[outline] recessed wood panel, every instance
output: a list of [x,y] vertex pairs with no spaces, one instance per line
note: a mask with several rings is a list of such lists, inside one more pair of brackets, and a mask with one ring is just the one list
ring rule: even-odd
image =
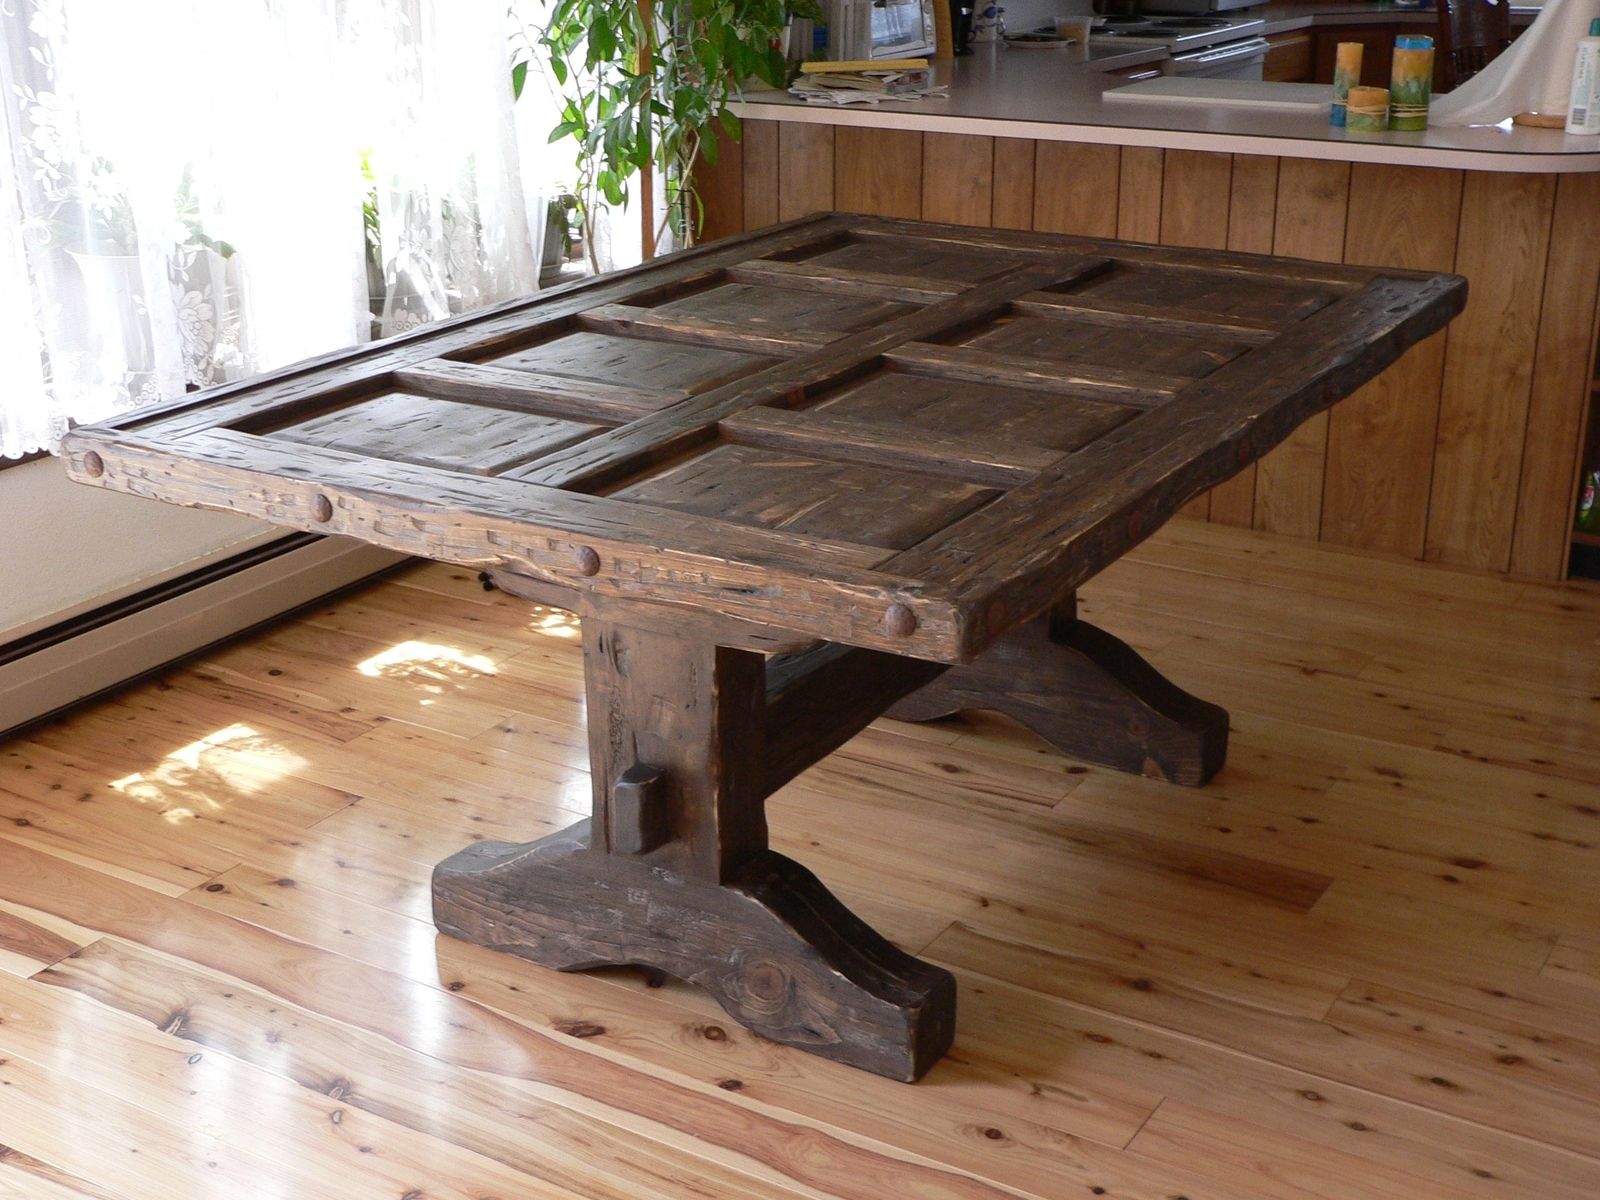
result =
[[578,380],[596,380],[633,385],[664,392],[705,390],[752,373],[772,363],[772,359],[734,351],[585,332],[579,332],[488,360],[499,367],[540,372]]
[[912,306],[883,300],[849,298],[815,291],[736,283],[722,284],[656,305],[651,311],[726,323],[779,334],[806,333],[839,335],[870,327],[912,311]]
[[1054,318],[1008,316],[964,336],[961,344],[991,353],[1001,362],[1016,355],[1076,364],[1079,369],[1096,366],[1119,370],[1135,370],[1178,376],[1187,381],[1204,376],[1248,349],[1246,345],[1203,333],[1183,337],[1163,329],[1149,330],[1132,321],[1119,329],[1066,317]]
[[[1330,418],[1321,537],[1326,541],[1420,558],[1427,524],[1429,471],[1419,468],[1432,460],[1444,357],[1444,339],[1433,339],[1411,350],[1399,362],[1333,409]],[[1346,262],[1441,271],[1452,269],[1462,182],[1460,171],[1357,164],[1352,171],[1345,257]]]
[[596,433],[600,425],[418,395],[387,393],[271,433],[276,439],[362,454],[379,454],[400,461],[488,475]]
[[913,378],[890,372],[880,372],[820,396],[815,411],[866,422],[893,422],[911,429],[966,438],[979,446],[991,441],[1022,443],[1065,451],[1076,449],[1132,417],[1134,409],[1084,398],[947,379]]
[[967,282],[991,279],[1027,261],[1025,255],[996,249],[890,236],[874,236],[860,240],[852,240],[807,256],[803,261],[808,265],[822,267],[836,266],[844,270],[865,270],[876,274],[901,276],[907,280],[930,280]]
[[907,548],[994,498],[994,490],[928,475],[826,460],[748,446],[723,444],[612,493],[613,498],[715,517],[719,520],[894,550]]

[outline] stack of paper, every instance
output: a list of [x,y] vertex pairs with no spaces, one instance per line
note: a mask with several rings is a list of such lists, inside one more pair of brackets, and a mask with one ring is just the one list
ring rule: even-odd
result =
[[887,100],[907,100],[933,95],[943,96],[948,89],[933,86],[927,61],[923,59],[901,60],[825,61],[807,63],[789,89],[789,93],[812,103],[848,104],[877,103]]

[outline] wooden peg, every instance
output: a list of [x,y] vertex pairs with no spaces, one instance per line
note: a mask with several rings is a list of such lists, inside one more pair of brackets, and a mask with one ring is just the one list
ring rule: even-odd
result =
[[611,795],[611,838],[613,851],[622,854],[642,854],[661,846],[670,834],[666,798],[666,773],[656,767],[635,763],[627,768],[614,784]]

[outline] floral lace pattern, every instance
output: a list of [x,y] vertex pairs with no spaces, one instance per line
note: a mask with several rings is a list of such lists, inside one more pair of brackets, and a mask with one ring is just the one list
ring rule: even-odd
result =
[[[0,6],[0,265],[0,289],[20,297],[21,342],[0,353],[0,457],[51,447],[68,427],[273,368],[300,357],[408,328],[537,289],[537,268],[522,190],[506,53],[505,9],[420,0],[261,0],[251,5],[217,5],[201,0],[13,0]],[[194,62],[222,54],[226,79],[196,76]],[[321,96],[313,79],[338,80]]]

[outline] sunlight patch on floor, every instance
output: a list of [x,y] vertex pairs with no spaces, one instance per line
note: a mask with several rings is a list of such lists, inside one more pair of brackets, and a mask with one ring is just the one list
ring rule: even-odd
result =
[[194,805],[198,802],[211,811],[221,810],[225,803],[216,793],[256,793],[273,781],[305,765],[305,760],[246,724],[234,723],[167,753],[156,766],[110,781],[109,788],[143,805],[161,808],[164,820],[177,824],[197,816]]
[[[495,663],[485,655],[468,653],[455,647],[418,640],[409,640],[395,645],[356,664],[356,670],[365,676],[406,681],[434,694],[442,694],[450,682],[475,676],[493,676],[496,672]],[[432,700],[422,700],[424,706],[432,704]]]
[[533,605],[529,615],[529,629],[536,634],[567,640],[578,640],[581,635],[581,624],[579,619],[574,613],[561,609],[540,605]]

